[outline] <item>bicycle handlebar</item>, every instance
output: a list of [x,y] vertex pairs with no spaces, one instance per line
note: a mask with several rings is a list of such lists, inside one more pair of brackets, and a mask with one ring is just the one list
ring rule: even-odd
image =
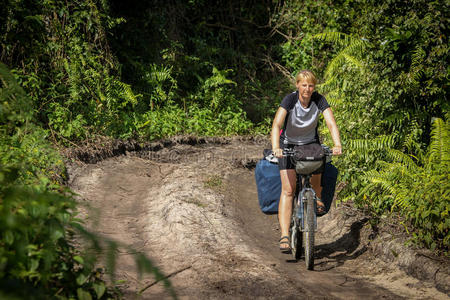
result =
[[[294,156],[297,151],[291,148],[286,148],[288,149],[283,149],[283,156]],[[324,151],[325,156],[329,156],[329,157],[333,156],[337,156],[338,155],[334,155],[332,149],[326,146],[322,146]]]

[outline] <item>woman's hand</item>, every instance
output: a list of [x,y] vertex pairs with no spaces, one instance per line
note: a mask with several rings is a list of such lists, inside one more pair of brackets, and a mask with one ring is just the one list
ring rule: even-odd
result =
[[279,148],[275,149],[272,150],[272,151],[275,156],[279,158],[281,158],[283,155],[283,150]]
[[332,149],[333,155],[341,155],[342,153],[342,146],[334,146]]

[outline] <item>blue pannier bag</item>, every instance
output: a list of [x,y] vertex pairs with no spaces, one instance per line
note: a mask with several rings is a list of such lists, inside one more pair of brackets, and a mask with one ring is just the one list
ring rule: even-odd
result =
[[280,173],[279,169],[278,164],[272,163],[265,159],[261,159],[256,165],[255,172],[255,177],[258,195],[258,199],[260,207],[263,213],[268,214],[274,214],[278,213],[278,206],[281,193],[281,184]]
[[335,190],[338,174],[338,170],[335,166],[328,162],[325,165],[321,180],[322,190],[322,199],[321,199],[325,206],[325,211],[327,214],[331,207],[331,206],[334,196]]
[[[274,163],[272,163],[265,159],[261,159],[257,164],[255,170],[255,177],[257,188],[259,205],[263,213],[268,214],[274,214],[278,213],[278,206],[281,193],[281,182],[278,165]],[[324,171],[322,175],[322,202],[324,203],[326,213],[330,210],[334,195],[337,180],[338,172],[337,168],[330,163],[326,163],[324,167]]]

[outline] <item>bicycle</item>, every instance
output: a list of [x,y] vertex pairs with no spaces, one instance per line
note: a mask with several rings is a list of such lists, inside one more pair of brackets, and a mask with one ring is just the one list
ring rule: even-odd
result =
[[[317,206],[316,202],[317,198],[315,192],[311,186],[310,179],[313,174],[300,174],[296,171],[297,177],[297,184],[296,193],[293,199],[292,213],[290,229],[290,237],[292,254],[295,260],[299,260],[301,258],[302,250],[302,245],[304,249],[306,266],[308,270],[313,270],[314,266],[314,244],[315,232],[317,229],[317,213],[316,215]],[[332,151],[329,147],[322,145],[326,159],[325,163],[331,161]],[[296,153],[291,149],[285,149],[282,155],[292,157]],[[298,189],[302,186],[301,190]]]

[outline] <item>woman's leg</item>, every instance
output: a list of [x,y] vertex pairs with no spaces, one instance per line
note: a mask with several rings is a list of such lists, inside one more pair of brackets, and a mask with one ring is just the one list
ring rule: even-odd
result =
[[[295,170],[291,169],[285,170],[280,170],[281,181],[282,185],[282,189],[280,198],[278,216],[281,232],[281,237],[285,236],[289,236],[289,229],[292,211],[292,207],[293,197],[295,193],[296,185],[296,174]],[[290,248],[286,243],[283,247]]]

